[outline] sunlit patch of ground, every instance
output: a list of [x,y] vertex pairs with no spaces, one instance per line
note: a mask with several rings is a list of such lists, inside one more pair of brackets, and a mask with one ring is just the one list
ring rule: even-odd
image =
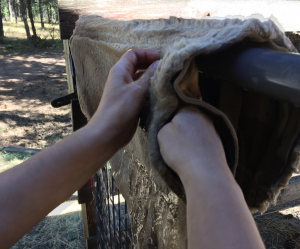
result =
[[[75,192],[69,199],[50,212],[47,216],[19,241],[11,249],[39,249],[62,248],[76,248],[80,249],[84,248],[84,242],[82,221],[81,214],[81,206],[78,202],[77,192]],[[32,155],[28,153],[11,153],[0,151],[0,173],[13,167],[21,163],[29,158]]]
[[[80,205],[77,204],[77,209],[73,211],[66,212],[56,215],[47,216],[18,242],[11,249],[49,249],[56,248],[60,249],[65,248],[72,248],[85,249],[84,243],[83,230],[81,216]],[[78,201],[71,201],[71,205]],[[67,202],[62,204],[68,204]]]
[[59,108],[52,108],[51,101],[68,93],[64,59],[62,51],[51,51],[47,52],[43,51],[38,53],[27,53],[19,55],[10,55],[0,56],[0,89],[1,93],[0,98],[0,146],[18,146],[41,149],[48,147],[71,133],[71,128],[70,107],[66,106]]

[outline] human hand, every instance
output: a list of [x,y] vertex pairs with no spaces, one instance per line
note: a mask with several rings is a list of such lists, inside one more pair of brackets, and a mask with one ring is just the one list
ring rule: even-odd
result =
[[155,71],[160,58],[159,51],[134,49],[126,52],[116,64],[111,68],[100,104],[98,109],[89,123],[89,126],[101,130],[103,135],[110,141],[110,145],[113,146],[115,151],[129,142],[136,131],[139,115],[145,101],[147,91],[150,84],[150,80]]
[[214,127],[212,120],[198,109],[198,108],[190,106],[181,109],[175,116],[172,121],[164,126],[158,133],[158,140],[161,154],[166,164],[174,170],[179,176],[184,185],[186,181],[188,181],[196,177],[199,179],[199,175],[204,175],[207,173],[216,173],[224,170],[225,172],[230,173],[229,169],[226,162],[225,154],[221,140]]

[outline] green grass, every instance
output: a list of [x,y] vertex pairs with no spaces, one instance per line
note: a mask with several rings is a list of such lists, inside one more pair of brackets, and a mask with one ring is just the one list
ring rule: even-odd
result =
[[0,151],[0,173],[9,169],[21,163],[26,160],[30,157],[33,156],[29,153],[9,153],[4,151]]
[[[60,133],[55,133],[50,135],[46,137],[45,136],[46,144],[41,148],[44,149],[53,145],[60,141],[62,138],[62,134]],[[47,116],[46,117],[47,119]]]
[[[6,21],[3,22],[4,36],[10,38],[22,39],[26,39],[27,38],[24,26],[24,23],[19,19],[17,24]],[[59,25],[57,24],[52,25],[52,24],[45,23],[45,28],[42,28],[40,23],[35,21],[35,25],[37,36],[41,38],[42,39],[58,39],[60,38]],[[31,27],[30,21],[28,18],[28,23],[31,35],[33,35]]]
[[[5,54],[15,52],[13,53],[18,53],[27,52],[32,50],[28,44],[26,33],[23,22],[21,20],[17,23],[11,23],[8,21],[3,21],[4,35],[4,39],[0,43],[0,54]],[[63,43],[61,39],[60,41],[60,36],[59,25],[57,24],[52,25],[52,24],[45,23],[45,28],[41,28],[40,22],[36,22],[35,25],[36,31],[38,38],[33,39],[34,44],[36,49],[63,49]],[[28,23],[30,30],[30,34],[33,35],[30,22],[28,18]],[[1,49],[1,44],[7,45],[9,46]]]

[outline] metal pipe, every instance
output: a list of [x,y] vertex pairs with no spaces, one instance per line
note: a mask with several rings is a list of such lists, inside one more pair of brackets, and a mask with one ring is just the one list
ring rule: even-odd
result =
[[223,52],[207,55],[201,55],[196,58],[196,62],[198,69],[206,75],[216,79],[231,82],[239,85],[244,88],[273,97],[273,98],[283,100],[291,103],[297,106],[300,106],[300,54],[275,51],[273,50],[258,48],[250,48],[243,46],[235,46]]

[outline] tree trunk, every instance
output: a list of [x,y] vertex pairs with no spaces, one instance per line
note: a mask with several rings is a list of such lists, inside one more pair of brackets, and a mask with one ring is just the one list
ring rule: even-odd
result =
[[47,5],[47,10],[48,24],[52,23],[50,21],[50,14],[49,7]]
[[26,11],[26,7],[25,0],[20,0],[20,8],[21,16],[23,20],[26,32],[28,43],[31,48],[33,48],[34,47],[31,37],[28,24],[27,19]]
[[52,4],[50,2],[50,10],[51,20],[52,25],[53,23],[53,17]]
[[2,19],[1,2],[0,0],[0,42],[3,40],[4,34],[3,26]]
[[7,0],[8,7],[10,18],[10,22],[13,22],[13,18],[12,13],[11,3],[10,0]]
[[31,0],[27,0],[27,2],[28,12],[31,24],[33,35],[34,36],[36,37],[37,36],[35,27],[34,22],[32,10]]
[[39,0],[39,7],[40,17],[41,23],[41,27],[44,28],[43,12],[42,5],[42,0]]
[[13,0],[13,3],[12,1],[15,16],[15,20],[17,24],[18,22],[18,8],[16,2],[16,0]]

